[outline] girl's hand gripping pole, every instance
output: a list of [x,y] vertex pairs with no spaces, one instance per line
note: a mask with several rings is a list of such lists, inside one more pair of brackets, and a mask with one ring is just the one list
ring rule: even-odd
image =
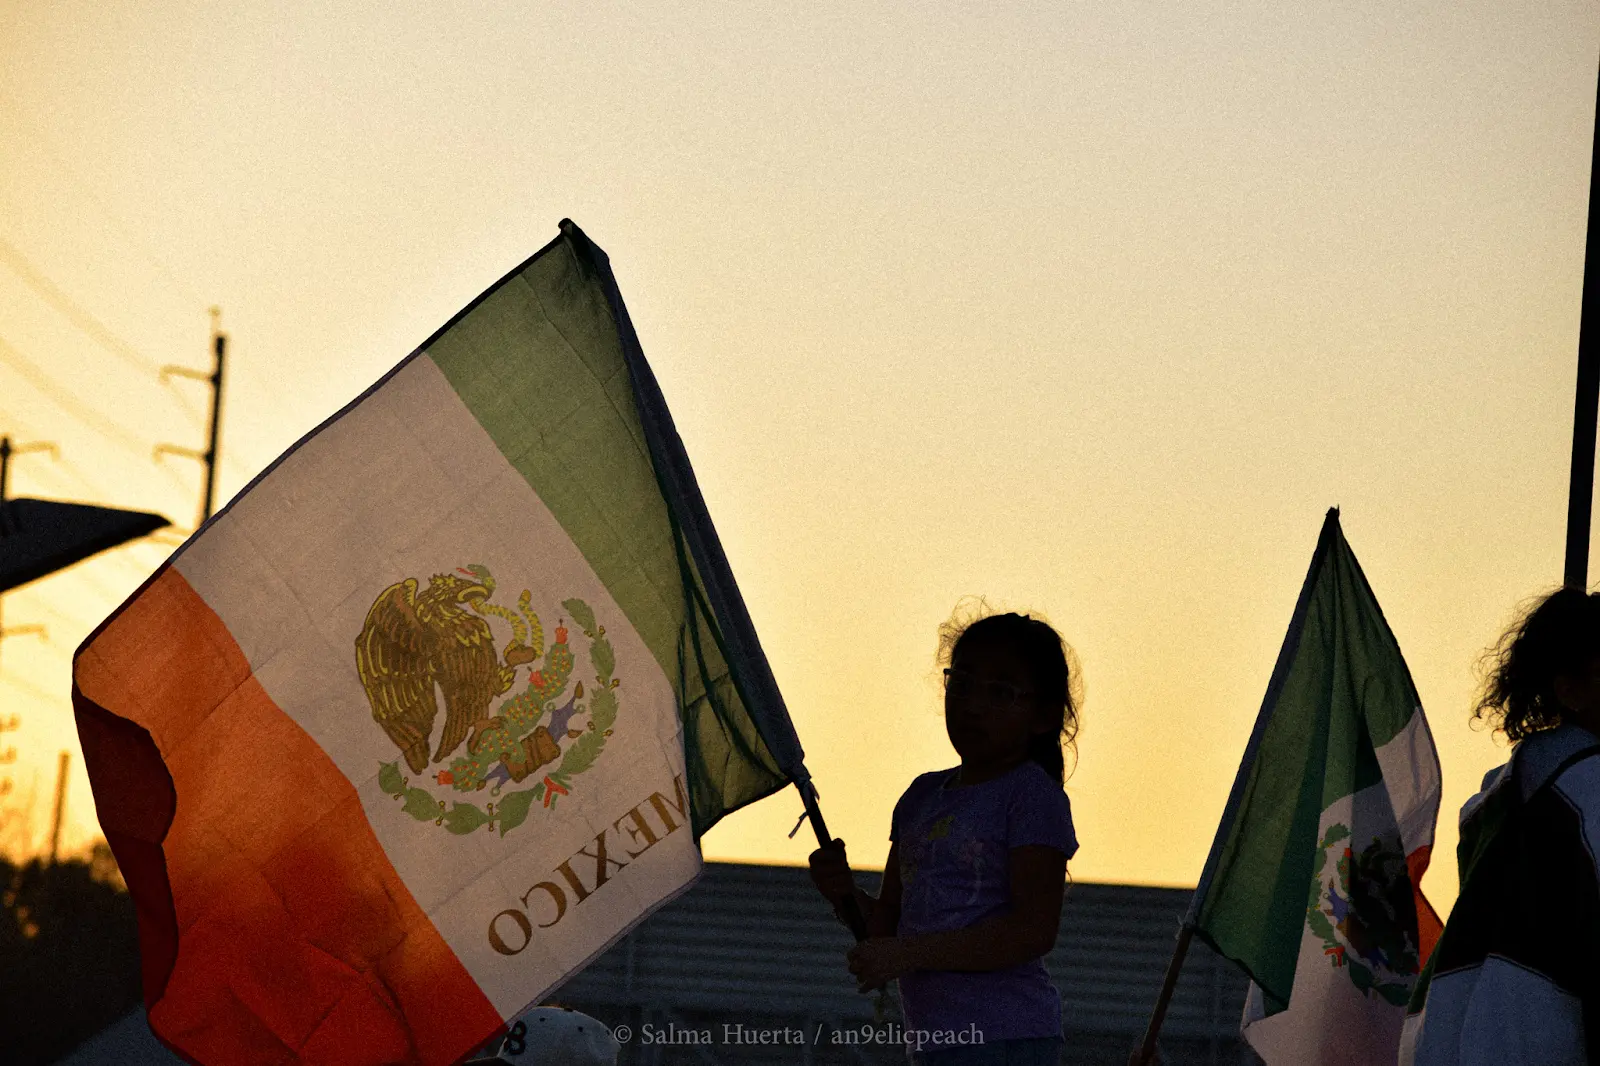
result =
[[[807,815],[821,848],[830,848],[835,843],[826,828],[816,797],[815,789],[807,776],[794,782],[801,796]],[[854,896],[850,894],[838,902],[839,913],[858,943],[867,939],[866,921]]]

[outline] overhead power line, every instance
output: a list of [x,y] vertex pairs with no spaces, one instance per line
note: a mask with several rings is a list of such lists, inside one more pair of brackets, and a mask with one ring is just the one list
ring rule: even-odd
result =
[[[90,498],[102,498],[108,495],[103,486],[87,477],[69,459],[43,467],[39,467],[30,473],[31,477],[49,481],[54,478],[66,477],[76,484],[77,489],[87,493]],[[43,435],[34,425],[20,418],[12,410],[0,410],[0,428],[12,428],[25,437],[38,437]]]
[[85,492],[92,498],[103,498],[109,496],[103,486],[91,480],[78,470],[70,460],[64,460],[63,462],[42,472],[36,472],[31,476],[48,478],[53,475],[61,474],[71,479],[81,491]]
[[[22,377],[35,389],[54,403],[69,415],[143,459],[152,456],[150,441],[140,439],[130,431],[83,403],[58,384],[36,364],[24,356],[0,337],[0,362]],[[154,463],[176,486],[187,491],[188,487],[179,472],[162,464]],[[89,486],[92,491],[99,493],[103,491],[97,486]],[[74,477],[83,482],[82,476],[74,473]]]
[[19,109],[10,116],[27,126],[35,147],[40,150],[79,187],[79,191],[98,208],[101,214],[127,241],[169,283],[196,306],[202,306],[206,303],[184,279],[163,259],[156,255],[144,238],[140,237],[132,225],[92,189],[93,182],[80,171],[40,125]]
[[128,596],[156,567],[135,567],[133,572],[137,574],[140,580],[126,584],[122,592],[109,587],[104,580],[97,576],[90,564],[98,564],[103,560],[123,557],[122,552],[115,550],[107,555],[103,555],[92,560],[83,560],[64,570],[56,573],[63,575],[70,574],[77,580],[88,586],[93,592],[100,596],[108,611],[124,602]]
[[195,405],[191,399],[178,390],[169,388],[169,393],[193,425],[200,426],[204,424],[205,416]]
[[143,456],[147,454],[150,444],[78,400],[68,390],[57,384],[38,366],[24,356],[12,345],[0,337],[0,360],[29,382],[33,387],[74,417],[103,435],[122,444],[136,454]]
[[39,686],[16,676],[15,672],[10,672],[4,675],[0,675],[0,683],[11,685],[23,692],[46,701],[62,703],[70,702],[70,691],[62,692],[50,692]]
[[67,623],[71,628],[85,632],[93,629],[96,623],[84,617],[66,612],[51,603],[48,594],[45,590],[32,590],[24,588],[10,591],[8,596],[12,602],[26,598],[26,612],[31,613],[41,611],[52,616],[61,622]]
[[159,366],[120,338],[90,313],[81,307],[47,277],[30,263],[15,246],[0,237],[0,259],[20,278],[42,298],[73,324],[127,364],[145,374],[154,375],[159,372]]

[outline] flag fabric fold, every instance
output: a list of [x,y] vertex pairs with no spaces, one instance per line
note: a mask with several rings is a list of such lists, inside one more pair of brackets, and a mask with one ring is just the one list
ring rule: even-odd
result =
[[1390,1064],[1395,1062],[1407,998],[1442,926],[1419,886],[1429,861],[1440,796],[1440,768],[1430,732],[1401,651],[1340,528],[1337,510],[1330,509],[1188,920],[1196,933],[1253,979],[1241,1024],[1245,1038],[1268,1064]]
[[803,777],[802,754],[659,390],[641,352],[605,255],[568,221],[557,238],[487,291],[365,393],[290,449],[207,524],[77,650],[73,701],[99,816],[138,907],[146,1000],[153,1031],[195,1063],[444,1063],[457,1061],[693,881],[701,866],[697,838],[723,815]]

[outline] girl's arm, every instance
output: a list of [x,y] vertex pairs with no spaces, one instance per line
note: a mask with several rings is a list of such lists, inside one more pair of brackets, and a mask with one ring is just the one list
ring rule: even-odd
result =
[[871,910],[862,912],[867,916],[868,938],[896,936],[902,904],[902,885],[899,873],[898,842],[891,844],[880,886],[880,891]]
[[1009,850],[1009,861],[1012,907],[1008,912],[959,930],[874,940],[861,944],[851,953],[852,969],[864,988],[871,988],[915,970],[989,971],[1008,968],[1045,955],[1055,946],[1065,888],[1066,856],[1054,848],[1035,844]]

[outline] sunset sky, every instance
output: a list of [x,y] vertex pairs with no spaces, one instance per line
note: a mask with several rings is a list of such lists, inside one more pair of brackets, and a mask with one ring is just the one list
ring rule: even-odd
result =
[[[1078,769],[1068,784],[1082,845],[1075,879],[1189,885],[1197,878],[1328,506],[1341,506],[1344,527],[1409,661],[1440,749],[1446,789],[1428,892],[1444,909],[1456,896],[1454,813],[1506,747],[1468,722],[1476,660],[1526,598],[1560,581],[1600,18],[1592,1],[1129,2],[688,4],[665,9],[595,2],[260,4],[0,1],[0,433],[59,443],[62,455],[18,458],[12,492],[160,511],[192,529],[202,480],[196,463],[151,457],[156,442],[202,445],[205,386],[157,380],[161,364],[208,368],[208,305],[220,305],[232,353],[223,414],[223,499],[574,218],[608,252],[807,752],[829,822],[860,866],[882,865],[892,802],[916,773],[952,764],[936,687],[935,630],[964,596],[1045,613],[1079,652],[1087,695]],[[98,832],[68,702],[72,650],[174,547],[171,537],[126,547],[4,597],[5,624],[48,626],[48,641],[19,635],[0,649],[0,715],[22,716],[5,848],[44,845],[58,751],[73,752],[65,846],[79,849]],[[799,863],[814,843],[786,836],[801,808],[791,790],[733,816],[704,840],[707,857]]]

